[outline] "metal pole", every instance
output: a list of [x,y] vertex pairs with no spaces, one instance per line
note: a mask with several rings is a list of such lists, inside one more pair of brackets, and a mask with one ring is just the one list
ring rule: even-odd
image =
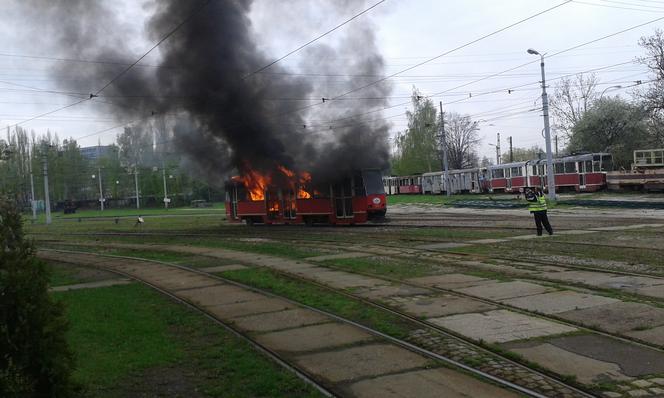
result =
[[168,200],[167,189],[166,176],[164,163],[162,162],[163,181],[164,199],[164,203],[165,209],[168,209]]
[[555,148],[555,154],[557,158],[558,156],[558,136],[556,135],[554,136]]
[[136,208],[139,209],[140,209],[140,201],[138,183],[138,177],[137,166],[135,166],[134,175],[135,182],[136,202]]
[[37,217],[36,212],[36,205],[34,189],[34,182],[32,164],[32,157],[33,151],[32,153],[33,148],[31,146],[30,150],[29,155],[30,153],[28,165],[29,164],[30,181],[31,191],[31,200],[32,216],[32,220],[35,221]]
[[103,195],[102,182],[101,169],[99,166],[98,170],[98,174],[99,178],[98,177],[99,183],[100,205],[101,211],[104,211],[104,199]]
[[441,122],[441,133],[442,151],[444,178],[444,183],[446,187],[446,195],[449,196],[451,195],[451,190],[449,184],[449,173],[448,158],[446,140],[444,124],[444,114],[442,106],[442,100],[439,103],[440,108]]
[[42,159],[43,165],[44,180],[45,200],[45,205],[46,225],[51,224],[52,220],[51,218],[50,199],[49,195],[48,174],[48,166],[47,151],[47,147],[48,146],[44,145],[44,151]]
[[500,133],[497,133],[497,137],[496,152],[496,160],[497,164],[501,164],[500,144]]
[[548,105],[548,97],[546,92],[544,56],[540,54],[541,60],[542,91],[543,112],[547,157],[547,176],[548,196],[550,200],[556,200],[556,190],[553,166],[553,157],[550,131]]
[[513,155],[513,149],[512,140],[512,136],[510,136],[509,138],[508,136],[509,144],[510,163],[514,162]]

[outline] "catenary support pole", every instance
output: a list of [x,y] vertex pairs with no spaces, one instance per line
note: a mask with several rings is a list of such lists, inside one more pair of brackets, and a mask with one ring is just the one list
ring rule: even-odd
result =
[[514,162],[513,153],[512,136],[510,136],[509,138],[508,136],[509,145],[509,149],[510,163]]
[[162,163],[162,169],[163,181],[164,201],[164,205],[165,209],[168,209],[168,201],[169,203],[168,197],[167,190],[166,171],[165,166],[163,162]]
[[50,199],[49,195],[48,172],[47,146],[47,145],[44,145],[44,152],[42,157],[44,178],[44,188],[45,193],[44,195],[45,201],[45,205],[46,225],[51,224],[52,220],[51,218]]
[[103,190],[102,185],[103,187],[102,180],[101,169],[99,166],[98,171],[99,191],[99,195],[100,207],[101,211],[104,211],[104,201]]
[[30,148],[29,157],[29,163],[28,161],[30,177],[31,197],[32,220],[35,221],[37,217],[36,213],[37,213],[35,196],[34,183],[32,163],[33,148],[34,146]]
[[441,145],[443,165],[444,178],[443,180],[445,185],[446,191],[446,195],[449,196],[451,195],[451,188],[449,182],[449,174],[448,155],[444,123],[444,114],[442,106],[442,100],[439,103],[440,108],[441,126]]
[[136,197],[135,195],[136,201],[136,208],[139,209],[140,209],[140,200],[138,182],[138,175],[137,166],[135,166],[134,171],[135,189]]

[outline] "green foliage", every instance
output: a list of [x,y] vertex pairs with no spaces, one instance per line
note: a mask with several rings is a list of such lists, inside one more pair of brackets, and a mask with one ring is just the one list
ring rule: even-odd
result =
[[439,126],[435,104],[430,99],[422,97],[418,91],[414,90],[412,97],[413,112],[407,112],[408,120],[408,129],[395,137],[397,152],[392,164],[392,173],[398,175],[407,175],[441,170],[437,138],[437,133]]
[[572,151],[609,152],[613,155],[614,166],[629,169],[633,155],[633,150],[638,149],[648,148],[651,143],[651,138],[648,129],[646,112],[640,107],[615,97],[613,98],[605,98],[596,102],[583,116],[573,128],[569,148]]
[[[408,111],[408,129],[395,137],[396,152],[392,160],[392,174],[399,175],[409,175],[442,170],[441,135],[440,116],[434,103],[428,98],[423,96],[414,88],[412,99],[413,112]],[[478,166],[479,160],[475,152],[479,139],[477,123],[472,121],[470,117],[454,113],[447,113],[444,118],[445,126],[445,135],[449,169],[459,169]]]
[[[535,145],[528,148],[513,148],[512,153],[513,161],[515,162],[531,160],[535,159],[539,159],[540,154],[545,158],[545,154],[544,150],[537,145]],[[509,149],[501,155],[503,163],[507,163],[510,162],[510,154]]]
[[24,240],[20,214],[11,201],[0,199],[0,397],[65,397],[71,395],[75,387],[71,380],[70,375],[74,365],[73,357],[66,343],[65,334],[67,327],[62,306],[53,302],[48,294],[47,273],[42,263],[35,258],[33,244]]

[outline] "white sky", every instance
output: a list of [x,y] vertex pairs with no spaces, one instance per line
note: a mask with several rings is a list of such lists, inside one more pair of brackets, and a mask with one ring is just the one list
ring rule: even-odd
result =
[[[648,0],[585,0],[573,2],[391,79],[394,87],[391,104],[406,102],[414,84],[426,95],[447,91],[444,95],[432,97],[436,104],[442,100],[445,110],[472,115],[475,120],[482,120],[480,154],[495,158],[495,149],[487,144],[495,142],[496,132],[501,134],[503,153],[507,147],[507,137],[512,136],[515,147],[543,146],[541,111],[527,111],[540,106],[538,58],[525,52],[530,46],[544,53],[552,54],[583,43],[664,16],[664,1]],[[471,41],[562,2],[543,0],[456,0],[389,0],[318,42],[332,44],[353,24],[365,24],[370,20],[375,28],[380,51],[385,59],[387,76]],[[55,61],[21,58],[9,55],[68,56],[38,43],[25,44],[26,24],[12,9],[12,0],[3,0],[0,10],[0,126],[7,126],[73,102],[74,98],[43,92],[31,93],[15,84],[47,89],[62,89],[62,79],[76,79],[72,75],[52,77],[49,71]],[[347,0],[348,8],[343,16],[326,12],[333,0],[297,0],[293,3],[257,0],[252,13],[252,18],[260,46],[277,58],[374,3]],[[551,94],[556,77],[632,61],[645,53],[637,44],[639,37],[650,34],[664,24],[660,21],[547,59],[546,70]],[[21,125],[41,133],[49,129],[58,133],[60,137],[79,137],[119,124],[104,104],[88,102]],[[628,86],[636,80],[648,80],[645,66],[629,63],[597,71],[601,90],[616,85]],[[405,105],[382,112],[392,123],[393,133],[406,128]],[[143,10],[136,2],[114,2],[123,18],[144,19]],[[306,69],[306,52],[295,54],[281,62],[284,66],[304,72],[317,73]],[[120,128],[79,141],[81,146],[112,142]],[[137,57],[152,45],[138,40],[130,46],[135,53],[127,57]],[[477,80],[530,61],[534,63],[504,74],[473,83]],[[619,95],[630,99],[630,89],[610,90],[606,95]],[[281,20],[275,20],[273,10],[284,7]],[[315,97],[332,97],[341,93],[327,92]],[[528,84],[509,94],[506,89]],[[347,62],[344,58],[329,62]],[[143,62],[155,62],[154,57]]]

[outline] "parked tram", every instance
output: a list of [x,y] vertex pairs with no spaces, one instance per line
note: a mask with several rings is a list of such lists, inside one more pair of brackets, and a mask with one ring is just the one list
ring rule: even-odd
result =
[[[476,168],[457,170],[449,170],[449,189],[451,194],[462,193],[499,192],[510,193],[522,192],[525,187],[538,186],[547,189],[547,165],[545,159],[539,159],[488,166],[487,168]],[[592,192],[605,188],[607,184],[607,172],[611,171],[613,167],[611,155],[607,153],[587,153],[553,159],[553,164],[556,189],[560,191]],[[382,178],[387,195],[400,194],[437,194],[446,193],[448,189],[442,170],[415,176],[395,176]]]

